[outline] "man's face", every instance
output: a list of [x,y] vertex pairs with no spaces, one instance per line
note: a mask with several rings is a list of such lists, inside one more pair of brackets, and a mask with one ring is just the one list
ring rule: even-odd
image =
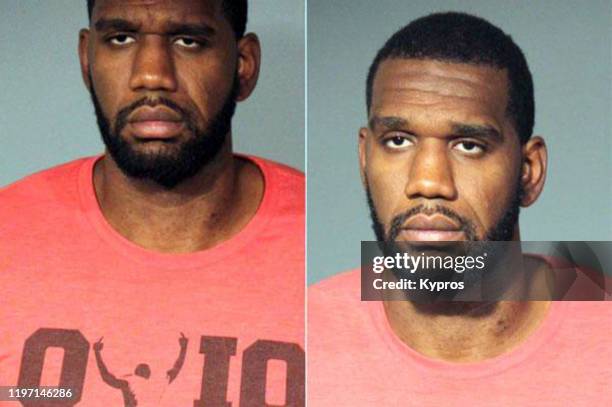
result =
[[97,0],[93,12],[90,32],[85,39],[87,46],[80,59],[86,66],[88,81],[105,144],[115,162],[129,176],[150,179],[166,187],[172,187],[184,179],[193,175],[216,155],[225,143],[239,89],[237,44],[231,26],[223,14],[221,0],[208,1],[198,0]]
[[397,241],[513,240],[518,238],[518,210],[521,199],[521,146],[513,124],[506,112],[508,100],[508,79],[505,71],[489,67],[429,60],[390,59],[380,65],[374,81],[368,128],[361,128],[359,149],[362,176],[367,191],[377,238],[381,241]]

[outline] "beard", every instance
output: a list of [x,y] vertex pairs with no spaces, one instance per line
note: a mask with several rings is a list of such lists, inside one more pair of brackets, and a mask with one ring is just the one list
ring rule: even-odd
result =
[[[509,241],[513,238],[514,228],[518,221],[521,201],[525,192],[518,176],[509,202],[496,222],[480,238],[477,234],[475,224],[471,220],[460,215],[446,206],[438,205],[432,207],[420,204],[392,218],[387,232],[376,211],[369,184],[366,177],[366,194],[372,222],[372,226],[381,250],[385,256],[393,256],[398,253],[406,252],[414,256],[424,252],[430,255],[455,256],[487,257],[487,267],[480,270],[476,269],[460,274],[448,269],[430,269],[426,270],[428,278],[434,281],[449,282],[456,281],[463,281],[466,287],[472,287],[486,278],[497,285],[487,288],[488,292],[503,290],[503,286],[507,281],[508,273],[504,273],[504,267],[497,267],[507,253],[507,245],[495,244],[490,242]],[[417,214],[431,215],[440,214],[456,222],[461,230],[465,235],[468,243],[460,242],[450,245],[443,245],[433,242],[402,242],[397,239],[406,221]],[[419,299],[425,302],[451,300],[455,292],[450,291],[440,296],[426,294]],[[397,279],[407,278],[415,280],[423,276],[423,270],[408,276],[394,270],[393,273]]]
[[403,213],[396,216],[392,219],[388,234],[376,211],[368,181],[366,180],[366,194],[373,230],[378,242],[382,242],[390,244],[396,240],[404,223],[411,217],[418,214],[424,214],[428,216],[439,213],[453,220],[459,224],[460,230],[464,232],[468,241],[508,241],[512,239],[515,225],[518,221],[520,210],[520,203],[523,197],[524,193],[520,179],[516,183],[510,202],[503,211],[503,214],[494,225],[494,226],[487,230],[482,238],[478,238],[475,229],[474,223],[470,220],[458,214],[454,211],[442,205],[438,205],[432,208],[421,204]]
[[[149,180],[168,190],[172,189],[182,182],[192,177],[208,164],[214,160],[226,142],[227,137],[231,129],[231,120],[235,111],[237,94],[239,89],[239,83],[236,76],[230,91],[218,113],[210,120],[207,126],[203,128],[197,124],[196,114],[167,98],[159,97],[152,99],[145,97],[121,109],[116,116],[112,126],[108,117],[104,114],[98,98],[92,85],[90,92],[95,111],[98,126],[104,143],[108,152],[122,172],[128,177],[141,180]],[[179,115],[191,137],[184,142],[170,141],[164,141],[164,147],[154,152],[142,152],[122,137],[121,132],[128,123],[127,119],[132,112],[143,106],[158,106],[163,105]],[[89,81],[93,83],[90,72]],[[147,142],[136,142],[141,145]]]

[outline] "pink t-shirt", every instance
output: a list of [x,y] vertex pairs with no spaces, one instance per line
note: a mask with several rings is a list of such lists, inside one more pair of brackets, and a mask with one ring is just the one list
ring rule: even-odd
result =
[[335,406],[521,406],[612,406],[612,302],[553,302],[544,321],[534,334],[512,351],[482,362],[466,364],[452,363],[428,358],[410,348],[396,336],[389,325],[381,302],[360,302],[360,274],[358,270],[337,275],[309,288],[308,305],[308,407]]
[[[235,406],[260,406],[264,404],[299,406],[304,405],[304,178],[301,173],[282,165],[250,156],[264,175],[265,191],[260,206],[251,222],[233,238],[208,250],[185,254],[164,254],[143,249],[119,235],[106,221],[97,204],[91,177],[96,158],[81,159],[31,176],[0,191],[0,386],[63,386],[80,393],[80,401],[56,404],[60,406],[224,406],[226,401]],[[0,406],[16,406],[20,403],[0,401]]]

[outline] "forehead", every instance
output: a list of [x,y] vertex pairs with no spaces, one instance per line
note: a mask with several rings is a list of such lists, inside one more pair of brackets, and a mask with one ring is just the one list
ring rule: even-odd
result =
[[504,121],[508,99],[508,80],[506,71],[489,66],[416,59],[388,59],[381,63],[376,73],[373,84],[370,115],[390,115],[401,116],[422,114],[447,116],[449,120],[478,119]]
[[222,18],[222,0],[96,0],[92,16],[92,23],[101,18],[118,18],[129,19],[133,22],[152,26],[157,25],[162,25],[169,19],[177,23],[187,23],[193,21],[207,20],[212,21]]

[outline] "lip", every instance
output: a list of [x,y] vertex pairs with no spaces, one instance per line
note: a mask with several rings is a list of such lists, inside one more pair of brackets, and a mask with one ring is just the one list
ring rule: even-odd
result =
[[169,139],[179,135],[183,128],[183,122],[180,115],[169,109],[162,107],[143,107],[138,109],[128,117],[128,127],[137,138],[150,140],[155,139]]
[[401,240],[410,241],[455,241],[466,240],[466,234],[455,221],[441,215],[428,216],[422,215],[415,215],[408,220],[403,227],[400,234]]

